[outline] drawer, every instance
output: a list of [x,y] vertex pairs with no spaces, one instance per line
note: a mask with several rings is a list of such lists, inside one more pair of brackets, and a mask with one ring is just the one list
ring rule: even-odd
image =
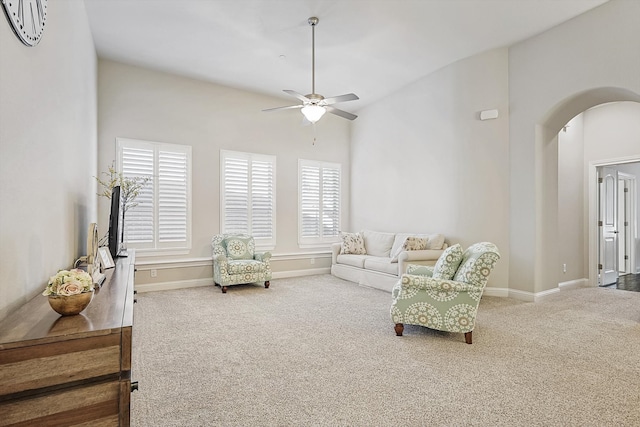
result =
[[111,334],[91,337],[23,347],[0,351],[0,400],[6,399],[8,395],[32,391],[38,389],[67,384],[89,379],[112,375],[114,380],[119,378],[121,361],[120,334]]
[[119,426],[119,401],[120,381],[113,381],[104,383],[65,389],[43,395],[38,395],[25,398],[0,402],[0,426],[42,426]]

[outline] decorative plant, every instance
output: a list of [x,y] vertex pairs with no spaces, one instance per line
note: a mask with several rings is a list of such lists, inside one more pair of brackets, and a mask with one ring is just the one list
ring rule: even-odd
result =
[[68,296],[93,291],[94,286],[92,277],[85,271],[78,269],[74,269],[70,270],[61,270],[55,275],[51,277],[42,295],[55,295]]
[[102,187],[102,191],[97,195],[111,199],[112,191],[114,187],[119,185],[121,188],[121,196],[123,209],[125,214],[130,208],[136,207],[139,203],[134,200],[139,196],[140,192],[146,185],[149,180],[149,177],[130,177],[124,176],[122,172],[117,172],[113,164],[113,162],[108,168],[108,172],[101,173],[106,177],[103,179],[96,177],[95,178]]

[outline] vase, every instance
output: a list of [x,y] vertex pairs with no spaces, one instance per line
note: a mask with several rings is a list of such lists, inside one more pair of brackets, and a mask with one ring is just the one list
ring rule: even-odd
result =
[[76,315],[83,311],[89,304],[92,300],[94,293],[95,292],[91,291],[89,292],[85,292],[78,294],[66,296],[60,295],[49,295],[48,298],[49,303],[53,310],[64,316]]

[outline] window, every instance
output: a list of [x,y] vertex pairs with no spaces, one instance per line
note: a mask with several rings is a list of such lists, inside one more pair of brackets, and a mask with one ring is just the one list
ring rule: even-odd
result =
[[275,156],[221,150],[221,232],[226,233],[245,233],[253,236],[257,247],[271,249],[275,247],[275,170],[276,160]]
[[191,147],[189,146],[142,141],[117,137],[117,169],[126,177],[140,177],[149,179],[135,201],[137,205],[127,210],[124,220],[124,240],[129,247],[140,249],[141,252],[152,251],[164,254],[174,251],[183,253],[191,248]]
[[300,247],[319,246],[338,241],[340,231],[341,205],[341,165],[339,164],[299,159],[299,243]]

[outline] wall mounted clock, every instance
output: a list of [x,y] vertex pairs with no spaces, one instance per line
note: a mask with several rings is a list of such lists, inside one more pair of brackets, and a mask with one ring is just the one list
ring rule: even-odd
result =
[[47,0],[2,0],[3,9],[7,18],[11,25],[14,32],[21,42],[28,46],[32,47],[38,44],[42,37],[47,16]]

